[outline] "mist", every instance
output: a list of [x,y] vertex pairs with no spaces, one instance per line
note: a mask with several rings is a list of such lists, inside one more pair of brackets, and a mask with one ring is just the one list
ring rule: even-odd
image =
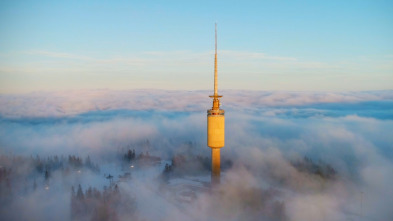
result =
[[[210,150],[206,145],[206,111],[211,105],[205,91],[125,91],[94,90],[90,91],[41,92],[21,95],[0,95],[0,128],[1,204],[0,215],[8,220],[228,220],[388,220],[393,218],[390,206],[393,202],[393,192],[389,186],[393,181],[393,113],[393,91],[361,92],[284,92],[226,91],[222,106],[226,111],[226,146],[221,150],[223,167],[221,183],[218,188],[211,188],[209,166]],[[184,164],[175,163],[179,156],[184,158]],[[128,150],[136,154],[125,160]],[[38,162],[50,166],[38,168]],[[78,195],[79,184],[83,195]]]

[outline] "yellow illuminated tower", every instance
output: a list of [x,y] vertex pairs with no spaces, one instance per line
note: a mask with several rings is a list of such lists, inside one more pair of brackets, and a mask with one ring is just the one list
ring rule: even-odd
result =
[[224,147],[225,141],[225,111],[220,108],[220,100],[219,100],[222,96],[218,95],[217,88],[218,83],[217,80],[217,26],[215,23],[215,51],[214,74],[214,95],[208,96],[213,98],[213,104],[212,108],[207,111],[207,145],[211,148],[212,154],[212,170],[211,175],[213,185],[214,184],[220,183],[220,148]]

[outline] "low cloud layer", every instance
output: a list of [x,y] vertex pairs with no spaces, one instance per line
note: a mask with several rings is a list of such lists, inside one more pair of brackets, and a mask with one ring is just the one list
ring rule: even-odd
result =
[[[45,117],[74,115],[92,111],[117,110],[121,109],[132,110],[151,110],[184,111],[202,111],[211,106],[210,101],[207,97],[212,91],[177,91],[155,90],[134,90],[124,91],[102,90],[79,90],[75,91],[49,92],[37,92],[28,94],[14,95],[0,95],[0,115],[4,117]],[[284,92],[252,91],[232,91],[230,90],[221,92],[226,95],[222,98],[222,102],[226,110],[233,109],[241,110],[250,109],[255,109],[260,110],[267,107],[293,107],[310,105],[311,109],[315,104],[354,103],[373,101],[393,101],[393,91],[350,92]],[[336,111],[340,109],[333,106],[327,106]],[[321,108],[319,105],[316,109]],[[385,104],[381,102],[377,104]]]
[[[222,184],[217,194],[198,192],[195,200],[180,207],[164,200],[153,192],[160,184],[146,178],[146,173],[159,175],[162,171],[147,171],[133,174],[133,180],[129,183],[121,183],[118,188],[137,200],[137,217],[153,220],[159,217],[166,220],[245,220],[390,220],[393,216],[390,207],[393,197],[390,185],[393,181],[393,139],[392,92],[305,93],[226,91],[223,107],[226,111],[226,146],[222,151],[222,159],[229,159],[234,163],[231,168],[223,172]],[[89,155],[101,162],[109,162],[108,156],[114,156],[128,146],[139,152],[149,152],[166,160],[179,153],[187,153],[205,156],[211,156],[206,144],[206,109],[211,105],[204,91],[192,92],[162,91],[85,91],[52,94],[40,93],[25,95],[1,95],[0,100],[0,113],[0,150],[2,155],[24,156],[37,155],[47,156],[77,154],[85,157]],[[8,207],[13,210],[24,207],[40,220],[46,217],[45,212],[54,205],[61,213],[69,214],[69,187],[78,183],[100,187],[95,180],[104,179],[92,174],[89,178],[74,178],[60,185],[55,197],[67,199],[50,205],[42,204],[41,208],[17,201]],[[325,179],[298,169],[293,162],[303,161],[305,156],[318,163],[331,165],[338,173],[335,179]],[[31,201],[48,193],[43,191],[26,196]],[[149,212],[148,205],[159,209]]]

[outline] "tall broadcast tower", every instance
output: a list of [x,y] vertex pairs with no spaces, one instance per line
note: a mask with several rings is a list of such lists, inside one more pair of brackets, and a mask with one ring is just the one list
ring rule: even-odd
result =
[[220,101],[219,99],[223,96],[218,95],[217,69],[217,24],[215,24],[215,51],[214,74],[214,95],[208,96],[213,98],[213,104],[212,108],[207,111],[207,145],[211,148],[212,152],[212,170],[211,174],[212,184],[216,184],[220,183],[220,148],[224,147],[225,141],[225,111],[220,108]]

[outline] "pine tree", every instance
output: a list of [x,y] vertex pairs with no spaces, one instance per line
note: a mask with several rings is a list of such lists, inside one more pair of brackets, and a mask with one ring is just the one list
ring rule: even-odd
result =
[[78,200],[84,200],[84,194],[82,190],[80,183],[78,186],[77,195],[76,196]]

